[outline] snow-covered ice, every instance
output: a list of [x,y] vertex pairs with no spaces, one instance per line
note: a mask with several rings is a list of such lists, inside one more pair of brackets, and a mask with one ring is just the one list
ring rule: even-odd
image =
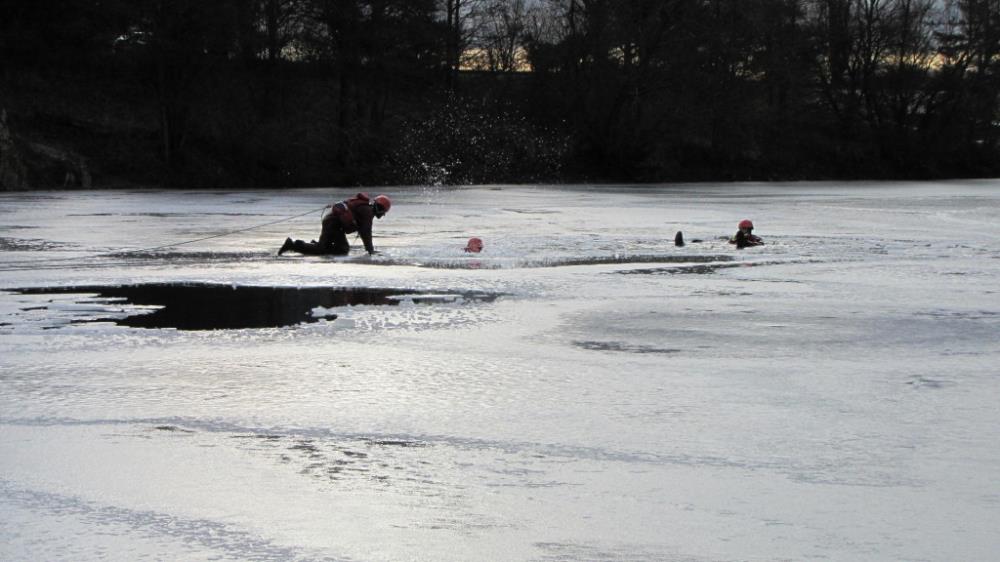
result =
[[[1000,543],[1000,181],[931,183],[823,183],[642,186],[490,186],[471,188],[393,188],[393,210],[375,226],[376,257],[364,257],[358,240],[347,258],[274,256],[285,237],[316,238],[321,207],[353,190],[0,193],[0,560],[996,560]],[[308,305],[297,325],[219,330],[128,327],[115,322],[156,311],[158,306],[100,294],[100,287],[155,284],[190,287],[396,289],[388,304]],[[726,240],[742,218],[752,218],[766,246],[737,251]],[[485,240],[481,255],[461,251],[471,235]],[[702,242],[674,247],[675,231]],[[13,291],[82,286],[81,292]]]

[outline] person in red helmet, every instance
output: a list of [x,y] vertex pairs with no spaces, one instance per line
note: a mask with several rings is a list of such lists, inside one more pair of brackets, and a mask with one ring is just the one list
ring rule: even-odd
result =
[[319,241],[308,242],[287,238],[278,252],[279,256],[288,250],[310,255],[347,255],[351,249],[346,235],[357,232],[363,242],[365,249],[369,255],[376,254],[372,240],[373,219],[383,217],[391,206],[391,200],[385,195],[379,195],[371,199],[367,193],[361,192],[351,198],[332,204],[325,209]]
[[754,227],[752,221],[748,219],[743,219],[738,225],[738,231],[730,240],[730,244],[735,244],[738,249],[755,246],[759,246],[764,244],[762,239],[752,233]]
[[464,251],[468,253],[478,253],[482,251],[484,246],[483,242],[480,238],[476,237],[471,237],[468,241]]

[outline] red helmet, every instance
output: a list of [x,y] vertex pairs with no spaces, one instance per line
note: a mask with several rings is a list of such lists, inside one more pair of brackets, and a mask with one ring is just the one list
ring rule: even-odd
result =
[[[388,212],[391,206],[391,200],[385,195],[379,195],[374,198],[373,203],[376,207],[377,213],[380,216],[385,213]],[[377,212],[380,210],[382,212]]]
[[745,220],[740,221],[737,227],[741,230],[746,229],[751,229],[751,231],[754,227],[752,221],[748,219],[743,219]]
[[483,241],[477,237],[473,237],[468,240],[467,245],[464,249],[465,252],[478,253],[483,249]]

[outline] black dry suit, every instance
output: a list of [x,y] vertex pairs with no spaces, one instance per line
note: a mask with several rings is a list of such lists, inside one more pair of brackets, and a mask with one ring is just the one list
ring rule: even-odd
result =
[[291,249],[303,254],[319,255],[323,254],[344,255],[349,253],[350,247],[346,235],[357,232],[361,238],[366,250],[370,254],[374,253],[374,248],[372,240],[372,228],[374,217],[374,211],[367,193],[358,193],[355,197],[335,203],[329,209],[324,215],[322,221],[322,229],[319,241],[310,243],[300,240],[294,240]]
[[764,243],[762,239],[748,231],[741,230],[738,231],[730,241],[731,244],[735,244],[738,249],[755,246],[763,245]]

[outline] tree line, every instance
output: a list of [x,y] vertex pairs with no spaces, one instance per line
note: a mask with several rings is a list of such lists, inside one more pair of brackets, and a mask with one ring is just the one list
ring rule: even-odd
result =
[[175,185],[328,185],[332,183],[441,183],[587,180],[642,181],[986,176],[998,173],[998,100],[1000,96],[1000,0],[212,0],[0,0],[0,62],[3,66],[0,105],[8,107],[13,131],[28,140],[62,143],[89,158],[98,174]]

